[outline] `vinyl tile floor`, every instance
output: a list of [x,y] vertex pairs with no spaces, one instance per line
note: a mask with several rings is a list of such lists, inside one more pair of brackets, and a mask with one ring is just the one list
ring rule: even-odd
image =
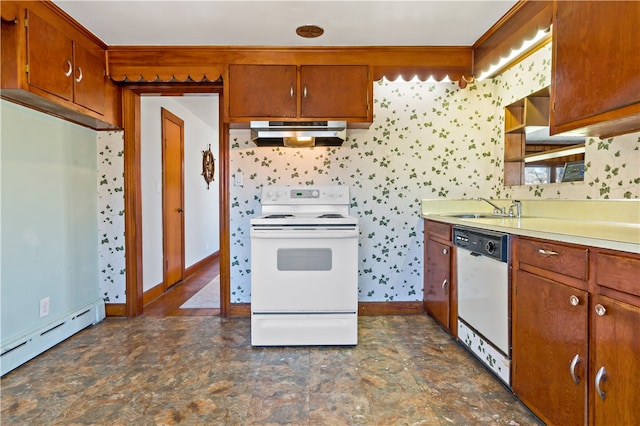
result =
[[250,318],[193,317],[140,317],[133,319],[110,318],[79,333],[1,378],[1,425],[10,425],[418,425],[537,425],[541,423],[500,383],[426,315],[404,316],[365,316],[359,318],[359,344],[352,347],[273,347],[253,348],[250,344]]

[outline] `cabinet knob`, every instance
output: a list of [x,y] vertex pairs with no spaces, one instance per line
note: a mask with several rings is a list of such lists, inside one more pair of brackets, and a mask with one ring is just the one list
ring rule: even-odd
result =
[[445,255],[449,254],[448,253],[448,249],[447,248],[443,248],[442,250],[442,254]]
[[603,305],[599,304],[596,304],[594,308],[595,308],[595,311],[598,316],[604,316],[606,313],[606,309]]
[[304,84],[303,94],[304,98],[307,98],[307,86],[308,85]]
[[578,297],[574,295],[571,295],[569,299],[571,305],[574,306],[578,306],[580,302],[580,301]]
[[66,78],[67,77],[71,76],[71,75],[73,71],[73,67],[71,61],[67,60],[68,69],[65,73]]
[[446,285],[447,287],[448,281],[447,279],[444,279],[442,285],[442,290],[444,294],[447,294]]
[[290,97],[293,98],[294,94],[294,86],[292,83],[290,86]]
[[75,78],[76,82],[80,83],[82,81],[83,77],[83,72],[81,68],[82,67],[77,67],[78,75],[76,79]]

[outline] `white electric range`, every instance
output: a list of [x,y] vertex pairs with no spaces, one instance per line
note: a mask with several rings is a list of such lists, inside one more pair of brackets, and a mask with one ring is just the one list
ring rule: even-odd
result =
[[349,215],[350,199],[348,186],[272,186],[263,188],[261,196],[262,215],[250,220],[251,250],[251,330],[252,346],[326,345],[357,345],[358,244],[359,230],[357,218]]

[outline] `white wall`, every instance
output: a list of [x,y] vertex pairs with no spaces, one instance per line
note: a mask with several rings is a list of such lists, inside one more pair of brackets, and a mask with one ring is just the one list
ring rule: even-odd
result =
[[[1,308],[2,346],[13,339],[39,328],[85,305],[100,300],[98,272],[98,241],[96,175],[96,132],[33,110],[2,100],[0,104],[1,197],[1,279],[0,290]],[[40,300],[48,296],[50,300],[50,315],[40,318]]]
[[185,267],[188,267],[219,250],[219,194],[217,169],[214,182],[207,186],[202,176],[202,151],[207,150],[210,143],[217,167],[219,139],[219,114],[218,109],[219,95],[195,96],[174,98],[170,97],[141,96],[141,163],[143,243],[143,290],[146,291],[162,282],[163,278],[162,259],[162,180],[161,107],[166,109],[184,121],[185,241]]

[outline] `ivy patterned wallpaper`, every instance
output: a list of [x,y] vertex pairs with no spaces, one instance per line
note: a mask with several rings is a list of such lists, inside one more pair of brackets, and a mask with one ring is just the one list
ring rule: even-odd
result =
[[123,156],[124,150],[123,131],[98,132],[98,213],[99,253],[100,294],[104,297],[105,303],[125,303],[125,262],[124,239],[124,167]]
[[[467,198],[481,196],[499,198],[554,198],[565,199],[640,198],[640,133],[603,140],[587,139],[585,182],[515,187],[505,187],[503,181],[503,107],[549,84],[551,65],[550,47],[546,46],[500,76],[459,89],[456,84],[414,81],[374,82],[374,122],[368,130],[350,130],[343,147],[324,147],[301,149],[257,147],[251,142],[248,130],[232,130],[230,137],[230,173],[244,173],[244,186],[230,187],[231,213],[231,303],[250,303],[250,257],[249,220],[260,213],[260,189],[268,185],[338,184],[350,186],[352,199],[351,212],[360,218],[359,301],[422,301],[423,220],[419,217],[421,198]],[[102,293],[113,303],[124,303],[124,267],[122,205],[122,136],[116,132],[100,133],[99,165],[100,203]]]

